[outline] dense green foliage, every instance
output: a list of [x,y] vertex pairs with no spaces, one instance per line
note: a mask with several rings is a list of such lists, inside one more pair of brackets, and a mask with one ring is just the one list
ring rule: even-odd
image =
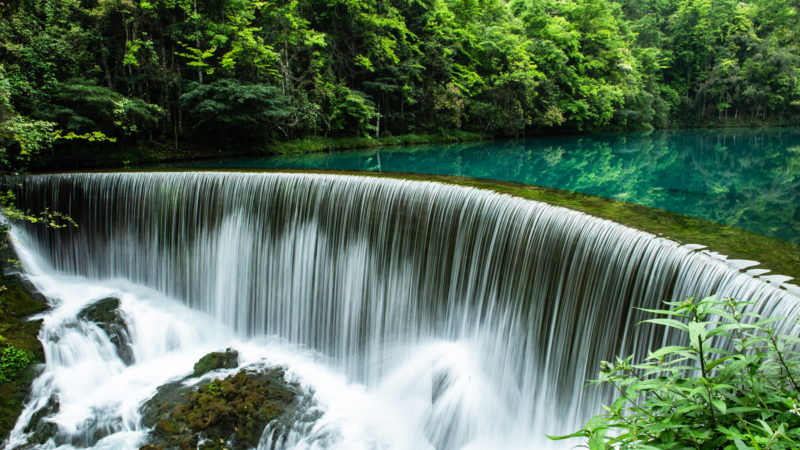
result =
[[98,137],[93,143],[58,140],[58,146],[97,152],[111,151],[106,135],[123,147],[197,148],[216,150],[260,148],[275,142],[310,137],[387,136],[455,129],[495,136],[518,136],[531,132],[655,127],[716,122],[743,124],[756,122],[797,123],[800,116],[799,42],[800,17],[797,2],[765,0],[642,0],[369,0],[4,0],[0,17],[0,157],[24,158],[65,136]]
[[800,447],[800,351],[800,338],[776,333],[769,325],[786,318],[761,319],[758,314],[745,312],[745,305],[753,303],[711,297],[698,301],[671,302],[669,310],[650,310],[661,317],[645,321],[665,326],[685,337],[686,344],[666,346],[651,352],[643,363],[632,363],[632,356],[612,363],[602,362],[598,383],[609,383],[621,394],[606,410],[606,414],[593,417],[581,431],[565,437],[586,437],[590,449],[621,448],[648,448],[787,449]]
[[0,350],[0,383],[6,383],[16,378],[19,373],[30,365],[32,358],[30,353],[15,347],[11,345]]

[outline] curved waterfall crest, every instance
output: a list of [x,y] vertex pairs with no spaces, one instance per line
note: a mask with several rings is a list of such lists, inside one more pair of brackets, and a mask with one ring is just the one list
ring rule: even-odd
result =
[[[757,300],[761,314],[797,315],[800,303],[796,297],[688,246],[567,209],[483,190],[436,183],[384,178],[313,174],[212,172],[33,175],[22,179],[17,193],[21,208],[36,210],[47,208],[68,214],[80,225],[74,229],[54,230],[27,226],[25,244],[59,272],[99,280],[121,279],[151,288],[213,317],[243,338],[274,336],[313,351],[340,374],[367,387],[382,385],[411,357],[420,357],[422,347],[459,343],[458,350],[448,347],[426,360],[432,403],[427,409],[426,439],[436,448],[459,448],[514,428],[540,435],[572,429],[594,411],[607,393],[583,389],[587,380],[595,377],[599,360],[630,353],[644,354],[669,339],[657,330],[636,324],[647,317],[636,308],[657,308],[661,301],[712,295]],[[492,406],[473,396],[477,385],[491,390]],[[470,387],[458,392],[460,379],[455,372],[472,372]]]

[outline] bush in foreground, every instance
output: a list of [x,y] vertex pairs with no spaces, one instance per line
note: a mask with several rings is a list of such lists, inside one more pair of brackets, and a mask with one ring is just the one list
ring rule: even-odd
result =
[[612,385],[620,395],[611,406],[604,406],[606,413],[591,418],[581,431],[550,439],[587,438],[590,450],[611,448],[664,449],[700,448],[729,449],[771,449],[800,448],[800,358],[798,337],[779,334],[769,325],[788,318],[784,317],[761,318],[757,313],[745,312],[745,306],[753,302],[738,302],[733,299],[719,300],[713,296],[699,301],[667,302],[668,310],[646,310],[661,316],[645,321],[664,326],[683,334],[688,345],[670,345],[651,352],[643,362],[635,364],[630,356],[612,363],[602,361],[599,378],[592,383]]

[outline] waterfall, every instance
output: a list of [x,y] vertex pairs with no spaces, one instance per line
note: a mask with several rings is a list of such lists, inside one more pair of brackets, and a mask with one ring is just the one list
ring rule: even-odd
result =
[[[542,435],[572,431],[597,410],[609,393],[584,387],[596,375],[599,361],[659,347],[668,339],[659,329],[635,325],[648,316],[636,308],[658,308],[661,301],[711,295],[757,300],[761,314],[798,314],[800,302],[793,295],[691,247],[567,209],[487,191],[443,184],[383,178],[305,174],[184,172],[35,175],[23,178],[16,189],[20,207],[34,211],[48,208],[70,215],[79,227],[57,230],[31,226],[16,230],[28,264],[35,265],[42,278],[62,277],[43,288],[56,298],[63,282],[137,294],[122,298],[125,309],[132,316],[167,305],[173,321],[204,326],[180,334],[172,348],[203,348],[202,330],[217,329],[217,334],[242,346],[271,347],[279,361],[317,369],[296,370],[319,395],[347,392],[349,397],[328,401],[368,405],[369,432],[346,432],[350,425],[332,419],[324,426],[338,428],[339,437],[322,446],[360,448],[470,448],[528,448],[549,445]],[[143,317],[132,319],[132,334],[162,341],[171,326]],[[166,352],[136,342],[134,369]],[[137,432],[136,415],[119,413],[120,425],[107,425],[112,432]],[[313,448],[307,436],[296,436],[296,448]],[[79,289],[69,294],[87,299],[101,297]],[[335,378],[337,389],[322,386]],[[203,319],[184,321],[195,313]]]

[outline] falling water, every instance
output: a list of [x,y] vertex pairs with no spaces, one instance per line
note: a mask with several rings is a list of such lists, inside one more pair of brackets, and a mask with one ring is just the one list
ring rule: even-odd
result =
[[[799,301],[793,295],[693,248],[566,209],[486,191],[435,183],[330,175],[242,173],[116,173],[29,176],[18,187],[20,205],[35,211],[48,208],[69,214],[80,227],[57,230],[29,226],[15,231],[31,279],[56,305],[46,316],[42,332],[48,364],[36,383],[32,400],[9,442],[25,442],[24,422],[54,394],[61,400],[61,411],[50,420],[59,425],[60,444],[136,447],[144,433],[136,409],[161,383],[186,374],[202,353],[234,345],[246,355],[244,362],[280,364],[315,397],[321,416],[317,423],[293,432],[287,448],[433,448],[437,449],[540,448],[549,445],[543,435],[573,431],[609,394],[584,386],[596,373],[598,361],[660,346],[666,339],[658,329],[634,325],[646,317],[634,307],[658,307],[659,302],[713,294],[757,301],[762,314],[797,314]],[[130,327],[136,363],[125,367],[94,328],[74,316],[81,307],[108,294],[118,296]],[[265,435],[261,446],[273,445]],[[92,379],[79,378],[89,370]]]

